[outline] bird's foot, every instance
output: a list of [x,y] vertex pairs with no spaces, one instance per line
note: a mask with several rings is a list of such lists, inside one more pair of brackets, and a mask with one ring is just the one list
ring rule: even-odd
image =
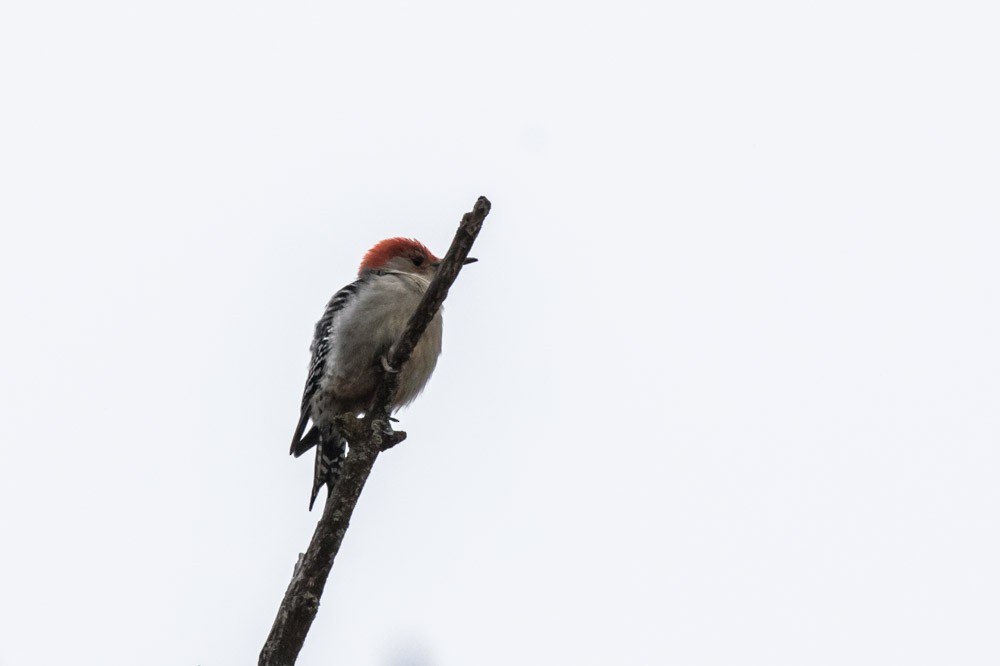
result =
[[380,358],[382,367],[385,372],[394,374],[399,372],[399,370],[394,368],[390,365],[387,357],[384,355]]

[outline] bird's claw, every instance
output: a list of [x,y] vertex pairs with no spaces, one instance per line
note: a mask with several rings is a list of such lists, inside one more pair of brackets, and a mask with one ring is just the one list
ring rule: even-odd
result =
[[380,358],[382,367],[385,372],[394,374],[399,372],[399,370],[392,367],[389,363],[387,357],[384,355]]

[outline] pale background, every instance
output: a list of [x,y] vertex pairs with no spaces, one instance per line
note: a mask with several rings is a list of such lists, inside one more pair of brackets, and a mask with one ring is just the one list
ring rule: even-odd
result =
[[330,294],[351,279],[363,251],[382,237],[406,234],[443,253],[462,214],[484,193],[495,208],[447,304],[445,352],[426,394],[400,418],[410,440],[380,459],[353,521],[300,663],[393,666],[608,664],[747,665],[1000,664],[1000,130],[1000,24],[990,2],[377,3],[14,2],[0,9],[0,310],[4,314],[0,350],[0,665],[224,666],[254,663],[293,567],[319,516],[306,511],[312,463],[286,456],[305,376],[312,327]]

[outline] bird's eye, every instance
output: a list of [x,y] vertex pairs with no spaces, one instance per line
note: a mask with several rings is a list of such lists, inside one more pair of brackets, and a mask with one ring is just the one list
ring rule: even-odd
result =
[[412,260],[415,266],[420,266],[424,263],[424,258],[421,256],[413,256]]

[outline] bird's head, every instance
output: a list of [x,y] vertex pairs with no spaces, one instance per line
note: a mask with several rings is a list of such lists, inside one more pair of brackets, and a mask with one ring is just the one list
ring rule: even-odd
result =
[[[424,245],[417,240],[399,237],[381,240],[365,254],[359,269],[359,275],[369,270],[392,270],[419,275],[431,280],[442,260],[436,256]],[[469,264],[478,260],[472,258],[467,258],[464,263]]]

